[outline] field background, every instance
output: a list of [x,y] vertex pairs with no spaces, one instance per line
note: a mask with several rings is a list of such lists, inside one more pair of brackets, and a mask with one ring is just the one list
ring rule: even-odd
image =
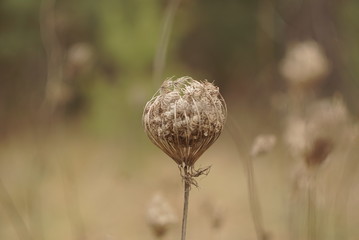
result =
[[[173,207],[177,220],[164,239],[179,239],[183,194],[183,188],[178,169],[174,162],[151,143],[144,132],[141,121],[143,107],[160,86],[162,79],[173,76],[187,76],[216,82],[227,102],[230,116],[239,127],[239,133],[227,126],[220,139],[198,160],[197,167],[212,165],[210,175],[198,179],[200,188],[191,190],[187,239],[240,240],[256,239],[250,209],[244,161],[255,137],[260,134],[275,134],[278,143],[271,152],[253,161],[256,180],[265,227],[273,240],[286,240],[305,239],[305,202],[302,192],[294,190],[293,180],[302,170],[300,162],[294,160],[283,138],[290,105],[287,83],[279,72],[279,66],[288,45],[295,41],[315,40],[321,46],[330,63],[330,71],[323,81],[311,91],[315,99],[324,99],[339,95],[343,99],[354,123],[359,114],[359,67],[359,2],[355,0],[302,0],[254,0],[230,1],[200,0],[196,1],[182,0],[174,14],[164,68],[160,78],[153,79],[153,68],[156,51],[165,45],[159,40],[164,24],[169,23],[166,13],[172,0],[80,0],[76,1],[62,0],[2,0],[0,7],[0,239],[72,240],[139,240],[156,239],[148,225],[146,216],[151,199],[157,193],[161,193]],[[359,182],[357,168],[357,141],[348,149],[345,144],[329,157],[328,163],[320,171],[318,183],[318,239],[357,239],[359,235]],[[332,207],[336,196],[343,196],[342,208]],[[219,219],[219,227],[212,225]],[[344,165],[348,160],[352,165]]]

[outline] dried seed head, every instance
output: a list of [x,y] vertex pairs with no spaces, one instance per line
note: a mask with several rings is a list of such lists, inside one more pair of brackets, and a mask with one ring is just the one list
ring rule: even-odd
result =
[[75,74],[90,69],[94,61],[95,56],[93,47],[90,44],[86,43],[78,43],[71,46],[67,54],[67,62],[70,73],[68,74]]
[[218,87],[207,81],[197,81],[189,77],[182,77],[175,80],[169,79],[164,82],[159,90],[153,98],[146,104],[143,115],[143,122],[145,130],[151,141],[173,159],[178,165],[192,167],[198,158],[214,143],[221,133],[224,127],[227,111],[225,102],[219,91]]
[[160,238],[160,237],[164,236],[171,226],[172,225],[177,222],[177,219],[173,212],[173,211],[170,205],[161,194],[157,193],[158,194],[155,194],[151,201],[148,209],[147,216],[148,223],[150,227],[156,236],[156,237]]
[[213,198],[207,197],[209,198],[205,198],[205,199],[201,205],[201,206],[203,213],[208,217],[206,217],[209,221],[210,225],[213,230],[220,230],[223,226],[225,222],[226,218],[226,208],[221,203],[215,202],[214,203]]
[[253,157],[257,157],[261,155],[265,154],[271,151],[275,145],[276,143],[276,136],[272,135],[260,135],[256,137],[252,146],[251,153],[249,154]]
[[353,128],[351,122],[348,112],[343,102],[340,98],[335,98],[331,100],[323,100],[312,105],[307,111],[304,118],[294,118],[289,121],[289,123],[286,134],[286,140],[292,152],[303,159],[309,168],[318,167],[326,160],[328,156],[340,143],[350,139],[350,135]]
[[311,40],[307,41],[296,43],[289,47],[280,67],[280,71],[282,75],[288,82],[292,86],[296,88],[304,88],[312,86],[324,78],[328,74],[329,70],[329,63],[322,49],[318,43],[314,41]]

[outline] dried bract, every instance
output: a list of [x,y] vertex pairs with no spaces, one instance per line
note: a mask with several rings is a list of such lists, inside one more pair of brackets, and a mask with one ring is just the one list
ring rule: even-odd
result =
[[164,82],[159,90],[151,100],[146,104],[143,115],[143,122],[145,130],[151,141],[168,155],[180,166],[185,166],[191,168],[198,159],[216,140],[220,135],[224,127],[227,111],[225,102],[219,91],[218,87],[207,81],[197,81],[189,77],[182,77],[174,80],[169,79]]

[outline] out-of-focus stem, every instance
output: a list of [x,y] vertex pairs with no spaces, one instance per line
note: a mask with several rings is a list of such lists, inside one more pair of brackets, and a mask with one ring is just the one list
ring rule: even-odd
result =
[[166,56],[170,37],[172,28],[173,28],[173,20],[181,0],[171,0],[166,10],[166,14],[165,16],[164,23],[157,49],[154,61],[153,72],[153,77],[154,83],[158,83],[156,82],[163,78],[162,77],[166,60]]
[[55,23],[56,19],[55,8],[56,0],[42,0],[39,15],[40,27],[40,31],[42,43],[46,54],[47,68],[47,75],[45,89],[45,93],[42,107],[44,107],[46,112],[51,114],[55,111],[56,105],[51,99],[51,95],[53,94],[54,85],[62,81],[63,76],[63,66],[62,59],[63,55],[61,47],[56,31],[56,25]]
[[307,218],[308,216],[307,224],[308,236],[308,240],[316,240],[317,238],[317,218],[316,214],[317,210],[316,205],[316,177],[315,175],[310,177],[309,181],[308,192],[308,211]]
[[61,166],[64,191],[66,204],[67,212],[69,218],[71,229],[74,235],[74,239],[79,240],[86,239],[86,232],[82,217],[80,210],[80,205],[78,201],[78,193],[76,188],[76,184],[73,178],[73,174],[66,164],[64,162]]
[[[262,215],[262,211],[259,202],[258,194],[255,182],[254,173],[254,169],[252,160],[248,156],[244,158],[243,162],[247,173],[247,181],[249,201],[254,225],[256,234],[258,240],[266,240],[267,236],[263,224]],[[241,142],[239,138],[240,134],[239,129],[236,124],[234,120],[229,116],[229,122],[227,126],[229,126],[229,132],[234,140],[235,143],[239,152],[241,148],[240,143]]]
[[262,240],[266,240],[266,234],[264,230],[263,223],[261,207],[260,207],[257,188],[256,185],[254,175],[254,170],[253,166],[252,159],[248,160],[246,160],[247,164],[248,179],[247,181],[248,185],[249,197],[253,220],[255,226],[257,237],[257,239]]
[[334,217],[335,231],[335,239],[344,240],[348,239],[347,232],[347,210],[348,212],[347,203],[351,193],[352,188],[355,183],[355,179],[358,168],[358,163],[357,159],[351,157],[351,151],[355,149],[354,145],[358,139],[358,133],[354,134],[352,139],[350,139],[349,144],[346,146],[345,153],[342,157],[343,161],[340,179],[336,191],[333,204],[335,219]]
[[31,240],[33,239],[23,219],[17,209],[15,205],[8,192],[3,184],[3,183],[0,179],[0,202],[4,209],[6,211],[9,218],[12,223],[17,235],[20,240]]

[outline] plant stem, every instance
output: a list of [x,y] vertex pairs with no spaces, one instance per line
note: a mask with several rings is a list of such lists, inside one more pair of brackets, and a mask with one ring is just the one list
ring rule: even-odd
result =
[[183,210],[182,227],[182,231],[181,240],[185,240],[186,238],[186,231],[187,223],[188,209],[189,197],[190,187],[190,183],[187,181],[185,181],[184,188],[184,205]]
[[[266,240],[267,238],[266,232],[265,232],[263,224],[261,207],[259,203],[259,199],[255,181],[254,177],[254,173],[253,160],[248,156],[243,156],[243,162],[244,166],[247,173],[247,181],[249,201],[253,222],[255,229],[256,235],[258,240]],[[229,115],[229,121],[227,125],[229,129],[229,132],[233,139],[237,147],[238,152],[241,154],[241,145],[247,141],[244,139],[240,139],[241,134],[239,128],[236,123],[234,119]],[[247,145],[249,144],[244,144]]]
[[154,71],[153,75],[154,81],[155,82],[157,86],[158,81],[162,78],[163,71],[165,66],[167,51],[168,46],[170,38],[172,27],[173,29],[173,23],[175,15],[181,0],[172,0],[166,10],[164,24],[156,52],[153,69]]
[[317,226],[316,211],[316,180],[314,175],[313,177],[311,177],[309,181],[308,192],[308,227],[308,240],[316,240],[316,230]]
[[0,203],[3,207],[5,211],[8,215],[9,219],[12,223],[17,235],[20,240],[30,240],[33,238],[32,237],[27,227],[25,222],[20,213],[16,207],[10,195],[4,185],[1,179],[0,180]]
[[254,175],[254,170],[253,166],[252,159],[248,160],[250,161],[246,160],[247,164],[248,179],[247,184],[248,182],[249,200],[254,224],[256,231],[257,239],[261,240],[265,240],[266,239],[266,235],[263,226],[262,213],[258,198],[258,194],[255,182]]
[[335,231],[334,233],[335,239],[344,240],[348,239],[347,232],[347,211],[348,213],[347,204],[348,200],[352,192],[352,188],[355,182],[355,178],[358,165],[354,158],[350,158],[350,154],[354,144],[358,138],[354,137],[349,143],[346,150],[345,154],[343,157],[344,162],[338,186],[336,192],[333,204],[335,217],[334,220]]
[[66,163],[61,163],[62,176],[64,192],[68,217],[70,221],[70,225],[75,239],[79,240],[80,239],[86,239],[86,233],[85,228],[80,210],[80,205],[78,201],[78,195],[74,178],[74,174]]
[[56,109],[58,103],[51,99],[52,95],[53,87],[56,84],[60,84],[64,81],[63,72],[63,50],[60,43],[59,39],[56,33],[56,0],[42,0],[39,12],[41,40],[45,50],[47,67],[47,73],[45,91],[45,95],[43,100],[42,105],[43,110],[45,110],[47,114],[53,114]]

